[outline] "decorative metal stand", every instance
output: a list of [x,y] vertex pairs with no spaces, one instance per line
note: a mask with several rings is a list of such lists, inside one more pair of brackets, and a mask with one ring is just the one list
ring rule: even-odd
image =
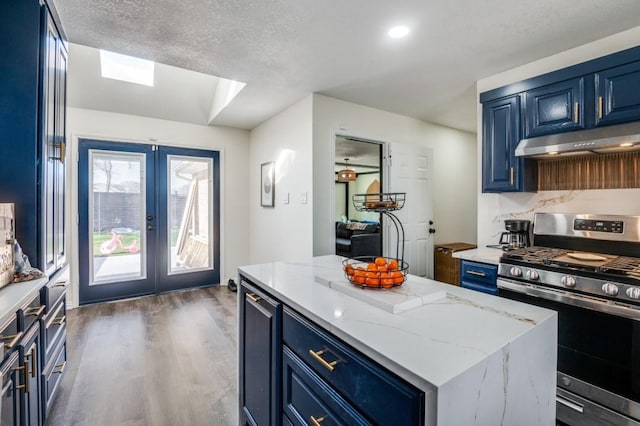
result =
[[396,232],[397,239],[396,244],[396,258],[401,265],[405,265],[404,259],[405,243],[405,235],[403,226],[401,222],[393,212],[402,209],[404,205],[407,193],[401,192],[396,193],[357,194],[352,197],[354,207],[357,211],[381,213],[389,218],[394,225]]

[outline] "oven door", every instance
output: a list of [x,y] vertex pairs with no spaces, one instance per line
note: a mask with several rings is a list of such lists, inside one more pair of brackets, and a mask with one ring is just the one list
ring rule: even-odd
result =
[[[557,415],[559,420],[571,425],[601,425],[604,418],[593,413],[605,413],[610,424],[640,425],[640,309],[636,320],[628,309],[622,310],[609,301],[499,277],[497,283],[499,296],[558,311],[558,392]],[[610,416],[618,416],[615,421],[610,421]],[[610,313],[621,311],[625,316]]]

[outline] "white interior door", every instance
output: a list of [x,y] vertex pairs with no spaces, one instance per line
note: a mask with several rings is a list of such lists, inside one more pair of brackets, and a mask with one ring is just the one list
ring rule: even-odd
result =
[[[415,275],[433,278],[433,238],[429,231],[429,221],[433,220],[432,178],[433,152],[430,148],[394,143],[387,145],[386,159],[388,192],[406,192],[406,200],[404,206],[401,210],[394,212],[403,225],[405,234],[405,244],[404,259],[410,266],[409,272]],[[396,257],[396,244],[397,240],[395,228],[389,219],[385,217],[384,226],[385,256]]]

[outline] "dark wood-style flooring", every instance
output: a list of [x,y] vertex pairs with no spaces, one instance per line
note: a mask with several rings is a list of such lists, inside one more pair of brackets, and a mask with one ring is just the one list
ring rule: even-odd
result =
[[47,426],[92,425],[238,425],[237,370],[237,296],[225,287],[209,288],[84,307],[68,311],[68,368],[47,421]]

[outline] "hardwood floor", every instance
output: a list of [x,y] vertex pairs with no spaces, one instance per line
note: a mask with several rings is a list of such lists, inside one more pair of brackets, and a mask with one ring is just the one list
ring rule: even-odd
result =
[[238,425],[237,372],[237,293],[232,293],[225,287],[208,288],[78,308],[68,312],[68,369],[47,421],[47,426],[62,425]]

